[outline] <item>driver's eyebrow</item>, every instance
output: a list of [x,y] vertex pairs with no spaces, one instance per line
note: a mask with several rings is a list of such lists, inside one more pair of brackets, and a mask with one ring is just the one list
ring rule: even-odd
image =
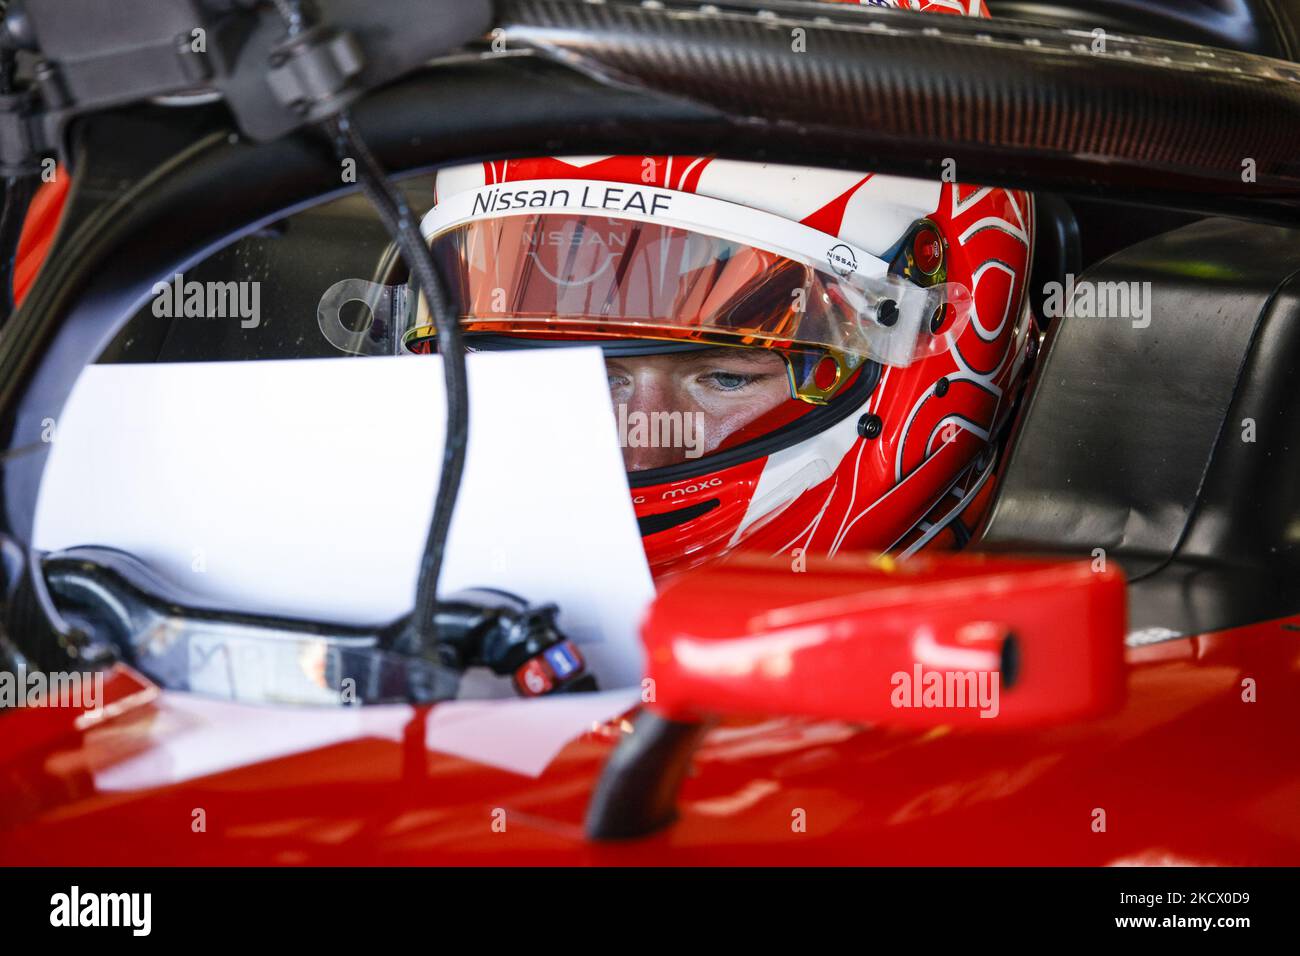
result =
[[720,346],[700,351],[681,353],[680,357],[683,361],[692,359],[699,360],[713,360],[723,358],[736,359],[751,364],[768,361],[766,357],[771,350],[761,349]]

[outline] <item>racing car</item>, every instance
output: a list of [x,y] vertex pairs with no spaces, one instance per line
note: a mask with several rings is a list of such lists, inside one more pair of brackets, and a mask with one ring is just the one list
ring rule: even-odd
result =
[[[464,4],[430,28],[412,3],[151,3],[70,33],[53,3],[32,0],[6,14],[6,44],[37,79],[9,110],[46,149],[13,150],[0,237],[13,247],[13,307],[0,326],[0,672],[0,864],[317,865],[1294,865],[1300,862],[1300,759],[1290,740],[1300,706],[1300,460],[1295,445],[1300,255],[1300,7],[1250,2],[1196,10],[1155,1],[1076,6],[947,0],[877,3],[518,0]],[[383,622],[270,612],[196,591],[153,558],[93,538],[43,547],[35,530],[53,429],[86,370],[298,362],[427,364],[444,363],[448,417],[438,501],[411,523],[430,530],[408,614]],[[545,595],[492,586],[439,594],[439,565],[463,464],[464,360],[511,352],[540,361],[567,345],[585,347],[612,393],[609,421],[630,421],[648,393],[703,424],[703,450],[622,442],[628,501],[655,590],[638,621],[641,673],[613,687]],[[206,293],[256,282],[270,313],[234,298],[216,321]],[[541,713],[579,715],[564,739],[540,738]],[[504,680],[509,699],[465,692],[475,670]],[[166,457],[79,474],[88,490],[126,467],[166,468]],[[520,763],[478,753],[480,740],[528,753]],[[45,706],[76,679],[81,703]]]

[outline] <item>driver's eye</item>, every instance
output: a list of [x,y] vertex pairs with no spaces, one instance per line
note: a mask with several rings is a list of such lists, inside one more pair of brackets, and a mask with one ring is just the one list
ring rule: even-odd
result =
[[720,391],[737,391],[756,381],[760,376],[749,374],[730,372],[722,370],[715,370],[701,376],[701,380]]

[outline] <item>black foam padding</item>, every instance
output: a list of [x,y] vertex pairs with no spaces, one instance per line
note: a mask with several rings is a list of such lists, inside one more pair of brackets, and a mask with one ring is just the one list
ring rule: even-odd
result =
[[1099,547],[1134,579],[1130,605],[1133,627],[1159,626],[1189,633],[1248,623],[1300,610],[1300,539],[1295,530],[1300,508],[1300,396],[1295,387],[1300,345],[1300,231],[1207,219],[1142,243],[1109,258],[1079,279],[1094,283],[1151,281],[1151,325],[1140,329],[1128,318],[1063,317],[1054,324],[1010,444],[997,496],[973,546],[983,550],[1048,552],[1088,556]]

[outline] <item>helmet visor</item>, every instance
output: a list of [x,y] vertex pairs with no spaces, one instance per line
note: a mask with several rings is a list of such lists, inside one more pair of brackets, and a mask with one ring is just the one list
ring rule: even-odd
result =
[[[708,197],[636,185],[550,180],[485,187],[451,197],[428,214],[422,226],[448,288],[450,304],[468,331],[675,339],[785,349],[804,346],[852,356],[851,366],[866,359],[902,367],[944,349],[967,320],[970,299],[964,288],[951,284],[922,287],[890,273],[886,262],[835,237],[768,213]],[[434,335],[423,300],[401,341],[407,348]]]

